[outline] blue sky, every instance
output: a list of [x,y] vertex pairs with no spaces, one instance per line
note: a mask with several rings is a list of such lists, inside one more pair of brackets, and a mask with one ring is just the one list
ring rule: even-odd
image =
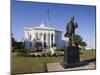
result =
[[76,31],[77,34],[81,35],[83,39],[88,45],[88,47],[94,48],[95,46],[95,28],[96,22],[95,24],[96,19],[95,21],[96,17],[95,19],[96,15],[95,17],[96,11],[94,10],[96,10],[95,6],[85,6],[79,5],[63,4],[56,4],[44,3],[28,2],[12,1],[12,30],[13,34],[17,41],[21,41],[22,37],[24,37],[24,27],[31,27],[38,26],[40,25],[42,21],[47,22],[47,15],[46,11],[49,7],[49,25],[46,26],[54,27],[62,31],[63,32],[62,37],[62,38],[65,36],[63,36],[66,30],[65,29],[67,23],[68,23],[70,16],[74,16],[75,18],[75,22],[79,23],[78,24],[78,29]]

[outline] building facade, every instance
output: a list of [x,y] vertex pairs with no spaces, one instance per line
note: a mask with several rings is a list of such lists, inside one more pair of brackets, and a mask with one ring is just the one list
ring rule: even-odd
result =
[[42,22],[40,25],[41,26],[35,27],[25,27],[24,31],[25,35],[25,39],[24,44],[25,42],[25,48],[35,48],[35,43],[37,42],[41,42],[42,46],[42,48],[46,48],[44,47],[50,48],[55,46],[57,48],[62,48],[63,47],[61,43],[62,43],[61,36],[62,36],[62,32],[54,28],[48,27],[45,25],[46,24]]

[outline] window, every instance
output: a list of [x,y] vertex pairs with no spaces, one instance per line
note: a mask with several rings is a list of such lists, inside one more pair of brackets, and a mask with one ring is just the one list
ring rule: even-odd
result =
[[44,34],[44,41],[46,41],[46,34]]
[[32,47],[32,42],[30,42],[30,47]]
[[53,33],[51,36],[51,40],[53,41]]
[[38,37],[38,33],[35,33],[35,38],[37,41]]
[[29,39],[31,40],[31,35],[29,35]]
[[51,47],[53,47],[53,33],[51,36]]

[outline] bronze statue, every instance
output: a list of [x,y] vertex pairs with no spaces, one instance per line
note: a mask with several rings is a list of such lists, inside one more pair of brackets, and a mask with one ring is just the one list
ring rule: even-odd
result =
[[78,26],[77,23],[74,22],[74,18],[73,15],[70,19],[70,20],[67,25],[66,28],[65,38],[66,37],[70,38],[69,39],[69,45],[65,47],[64,52],[64,61],[61,65],[65,68],[74,67],[79,66],[80,61],[80,57],[79,53],[80,55],[79,50],[78,43],[73,41],[75,40],[75,30]]
[[74,23],[74,19],[73,15],[70,19],[70,21],[66,26],[66,30],[65,37],[68,37],[70,42],[69,46],[70,44],[70,47],[73,43],[73,38],[75,34],[75,30],[78,26],[78,24],[76,23]]

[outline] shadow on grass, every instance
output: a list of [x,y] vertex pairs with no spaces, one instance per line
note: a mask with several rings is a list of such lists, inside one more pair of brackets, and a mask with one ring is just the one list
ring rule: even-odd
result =
[[92,59],[83,60],[80,62],[84,62],[88,64],[89,63],[97,61],[96,60],[96,58],[92,58]]
[[96,58],[92,58],[92,59],[83,60],[78,63],[73,64],[75,63],[71,64],[69,64],[61,63],[61,64],[64,68],[68,68],[81,67],[87,65],[90,63],[97,61],[96,60]]
[[90,64],[88,63],[96,62],[96,58],[91,58],[93,59],[89,59],[80,61],[80,65],[78,66],[84,66]]

